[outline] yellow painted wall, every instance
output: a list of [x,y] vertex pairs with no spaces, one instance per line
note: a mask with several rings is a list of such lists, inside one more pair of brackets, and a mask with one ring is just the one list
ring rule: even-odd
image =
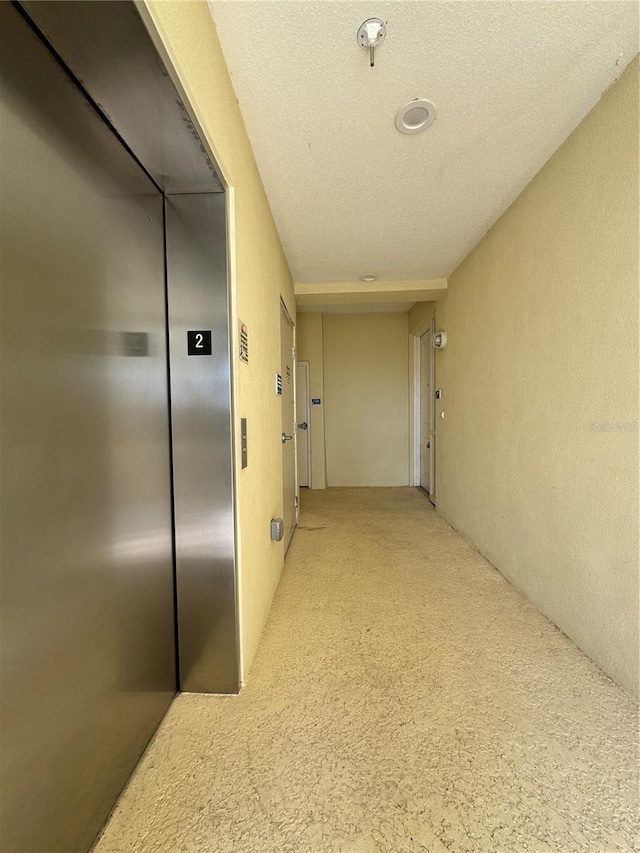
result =
[[413,335],[419,332],[422,333],[426,330],[425,325],[434,317],[436,310],[436,302],[417,302],[411,309],[409,313],[409,332]]
[[309,362],[310,386],[310,398],[319,398],[322,402],[320,406],[310,405],[310,411],[311,477],[311,489],[326,489],[325,437],[324,414],[324,376],[323,353],[323,314],[318,312],[310,313],[299,312],[297,316],[297,360]]
[[409,484],[409,376],[408,313],[380,313],[376,314],[324,314],[324,364],[327,485],[332,486],[396,486]]
[[449,335],[448,349],[437,354],[437,376],[444,395],[437,409],[447,416],[437,422],[437,509],[614,679],[634,693],[638,690],[638,167],[638,62],[633,63],[450,278],[448,291],[437,304],[437,322]]
[[413,303],[436,300],[447,289],[447,279],[411,280],[377,280],[373,282],[350,281],[311,283],[296,283],[294,289],[298,306],[314,306],[318,311],[327,306],[349,306],[349,311],[358,305],[360,313],[370,313],[369,305],[381,306],[385,303]]
[[[233,358],[235,404],[239,599],[243,674],[248,671],[258,646],[280,575],[284,559],[282,543],[271,543],[269,533],[270,517],[282,515],[281,399],[274,394],[275,376],[280,369],[280,295],[284,298],[291,316],[296,316],[291,277],[258,172],[207,3],[188,0],[145,0],[143,11],[151,21],[206,136],[229,187],[230,223],[230,276],[232,293],[233,353],[238,347],[237,318],[248,326],[250,362],[246,365]],[[240,471],[238,426],[240,417],[248,418],[248,468]]]

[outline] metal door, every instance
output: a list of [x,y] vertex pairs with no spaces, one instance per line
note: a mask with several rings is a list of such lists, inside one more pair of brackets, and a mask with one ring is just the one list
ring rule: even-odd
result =
[[[181,688],[188,691],[233,692],[238,690],[233,510],[230,369],[228,339],[228,300],[226,258],[226,202],[221,181],[198,128],[198,121],[181,98],[157,53],[141,19],[144,9],[132,2],[98,3],[87,0],[60,0],[54,3],[26,1],[29,15],[87,91],[167,199],[166,214],[167,283],[170,324],[173,407],[173,431],[176,537],[178,634],[180,655]],[[204,330],[212,343],[209,355],[188,357],[186,332]],[[194,352],[204,355],[204,346]]]
[[282,394],[281,398],[282,424],[283,490],[284,547],[287,551],[297,520],[296,459],[295,436],[296,430],[294,390],[294,326],[283,303],[281,301],[281,376]]
[[1,217],[2,305],[1,325],[2,465],[0,485],[2,506],[1,768],[2,850],[72,853],[88,849],[176,691],[165,328],[163,211],[161,195],[10,3],[0,3]]
[[219,192],[168,196],[166,201],[168,302],[171,355],[171,387],[176,553],[176,571],[181,690],[192,692],[236,692],[240,686],[236,624],[236,602],[231,434],[231,408],[227,289],[225,196]]
[[296,433],[298,487],[310,487],[310,410],[309,387],[309,362],[296,361],[296,412],[297,428]]

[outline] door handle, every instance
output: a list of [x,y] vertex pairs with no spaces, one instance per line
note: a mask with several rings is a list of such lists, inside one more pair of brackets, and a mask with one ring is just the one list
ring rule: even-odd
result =
[[288,441],[290,441],[294,438],[293,437],[292,435],[286,435],[283,431],[282,436],[282,442],[283,444]]
[[308,429],[308,425],[307,422],[305,422],[297,424],[298,429],[306,430]]

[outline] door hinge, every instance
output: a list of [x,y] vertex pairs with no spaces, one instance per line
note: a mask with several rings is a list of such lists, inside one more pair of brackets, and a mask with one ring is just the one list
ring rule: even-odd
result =
[[299,506],[299,500],[298,496],[295,496],[295,508],[298,508]]

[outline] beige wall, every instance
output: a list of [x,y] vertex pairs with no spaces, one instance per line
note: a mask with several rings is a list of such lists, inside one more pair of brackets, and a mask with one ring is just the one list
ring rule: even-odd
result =
[[408,315],[404,313],[382,313],[378,314],[324,314],[324,367],[327,482],[329,486],[388,486],[409,485],[409,378]]
[[411,335],[424,332],[428,323],[433,317],[436,311],[436,302],[417,302],[411,309],[409,313],[409,331]]
[[310,386],[310,398],[321,398],[321,406],[310,405],[310,421],[309,428],[311,464],[311,489],[326,489],[325,437],[324,416],[324,375],[323,352],[323,313],[297,313],[297,360],[309,362]]
[[[291,316],[296,316],[292,283],[215,30],[206,2],[186,2],[182,0],[146,1],[144,8],[191,104],[230,188],[228,195],[230,210],[230,276],[232,292],[233,353],[237,351],[237,319],[248,326],[250,361],[248,366],[233,359],[235,406],[239,599],[243,674],[247,672],[255,654],[281,572],[284,558],[282,544],[270,542],[269,523],[272,516],[282,516],[282,467],[280,398],[274,394],[274,378],[280,367],[280,295],[284,297]],[[249,466],[240,471],[238,429],[240,417],[248,418]]]
[[437,421],[437,509],[613,678],[631,691],[638,691],[638,571],[637,567],[638,491],[638,65],[635,61],[450,278],[448,292],[437,304],[437,324],[449,334],[448,348],[437,356],[437,376],[444,395],[439,408],[447,417]]

